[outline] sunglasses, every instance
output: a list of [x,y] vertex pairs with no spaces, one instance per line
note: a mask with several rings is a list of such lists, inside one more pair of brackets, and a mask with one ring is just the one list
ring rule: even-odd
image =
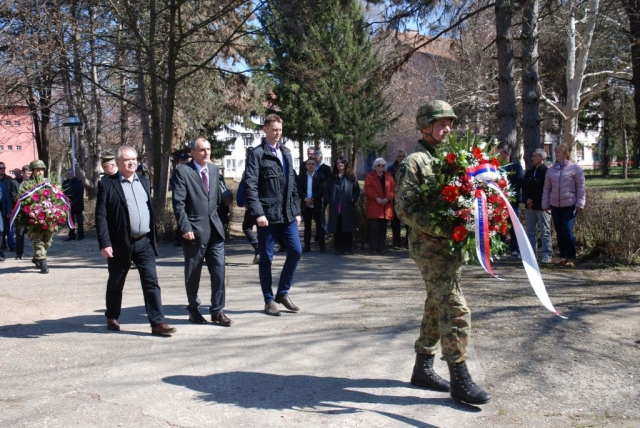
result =
[[380,164],[376,165],[376,167],[385,167],[387,166],[383,164]]

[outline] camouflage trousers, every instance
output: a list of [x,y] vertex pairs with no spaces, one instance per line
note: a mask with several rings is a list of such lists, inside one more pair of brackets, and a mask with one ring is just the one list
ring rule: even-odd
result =
[[34,252],[34,260],[47,260],[47,249],[51,246],[52,242],[53,233],[49,231],[43,231],[37,232],[33,231],[29,231],[28,236],[31,242]]
[[460,287],[461,267],[461,258],[451,256],[447,253],[448,249],[437,239],[426,239],[422,235],[419,240],[410,239],[410,253],[420,270],[425,282],[427,297],[425,301],[423,319],[421,325],[419,338],[415,343],[415,352],[435,356],[439,347],[442,347],[442,359],[450,363],[457,363],[465,360],[471,325],[471,317]]

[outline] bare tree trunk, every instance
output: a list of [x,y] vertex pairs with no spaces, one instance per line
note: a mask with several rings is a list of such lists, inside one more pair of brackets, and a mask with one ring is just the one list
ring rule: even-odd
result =
[[539,79],[538,68],[538,0],[525,0],[523,12],[523,25],[522,36],[523,42],[522,87],[523,121],[522,119],[524,158],[527,170],[532,167],[532,155],[535,150],[541,148],[540,119],[539,106],[540,94],[538,88]]
[[608,177],[609,173],[610,153],[609,153],[611,134],[611,116],[612,104],[609,92],[602,93],[603,121],[604,122],[602,136],[602,149],[601,153],[602,157],[602,173],[603,177]]
[[[629,21],[629,36],[631,48],[632,66],[632,82],[634,89],[634,98],[636,122],[636,139],[640,139],[640,0],[625,0],[624,5]],[[634,157],[634,168],[640,167],[640,151],[636,150],[636,154]],[[638,147],[637,141],[635,146]]]
[[569,19],[567,27],[567,62],[566,75],[567,97],[564,109],[565,120],[564,125],[564,141],[574,148],[578,127],[578,119],[580,111],[583,107],[581,100],[582,85],[589,56],[589,52],[596,24],[599,8],[599,0],[589,0],[584,12],[584,17],[579,21],[584,24],[583,30],[580,34],[576,29],[578,8],[577,0],[570,0],[568,4],[569,9]]
[[514,69],[512,35],[512,25],[513,3],[509,0],[498,0],[495,7],[496,21],[496,32],[499,75],[498,77],[499,89],[498,117],[500,125],[500,133],[499,140],[501,144],[508,144],[512,149],[512,161],[516,161],[517,153],[516,126],[516,101],[514,79]]

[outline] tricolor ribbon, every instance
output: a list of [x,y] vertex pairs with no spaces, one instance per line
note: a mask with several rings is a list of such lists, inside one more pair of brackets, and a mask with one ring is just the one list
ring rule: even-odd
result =
[[[496,167],[491,164],[482,164],[475,167],[470,167],[465,170],[469,179],[481,179],[489,187],[495,190],[498,195],[503,199],[508,210],[511,221],[518,243],[523,265],[531,286],[542,304],[550,311],[562,318],[567,319],[556,310],[551,302],[545,287],[534,252],[519,219],[501,188],[492,181],[501,176]],[[491,258],[490,249],[489,220],[486,194],[482,188],[477,188],[475,193],[474,212],[476,252],[480,263],[487,273],[500,280],[503,280],[493,273],[490,262]]]
[[51,188],[53,192],[56,196],[60,195],[62,200],[68,208],[67,214],[68,224],[70,228],[75,229],[76,226],[73,220],[72,215],[70,215],[71,209],[71,203],[68,199],[64,193],[59,190],[48,181],[44,181],[30,189],[20,196],[13,208],[10,219],[10,228],[12,227],[21,209],[21,202],[25,200],[30,197],[39,190],[47,187]]

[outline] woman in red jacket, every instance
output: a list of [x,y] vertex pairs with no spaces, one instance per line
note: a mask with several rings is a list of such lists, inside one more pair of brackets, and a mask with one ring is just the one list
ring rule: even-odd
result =
[[384,250],[388,221],[393,220],[393,203],[395,195],[395,182],[392,175],[386,171],[386,161],[382,158],[377,158],[373,164],[373,171],[366,176],[364,188],[367,199],[367,217],[369,221],[370,231],[370,253],[378,252],[384,254]]

